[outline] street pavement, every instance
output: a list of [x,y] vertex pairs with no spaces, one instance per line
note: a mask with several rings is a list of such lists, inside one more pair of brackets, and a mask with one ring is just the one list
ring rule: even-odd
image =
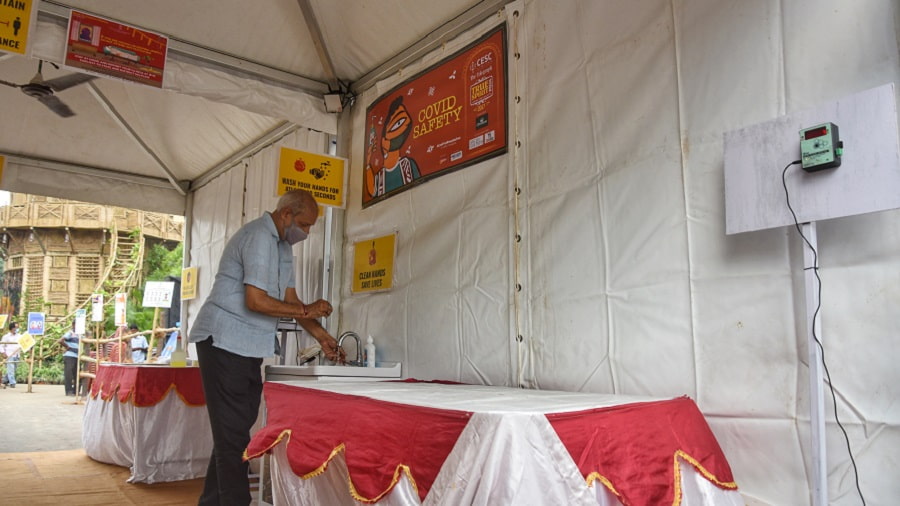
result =
[[66,397],[63,385],[32,385],[30,394],[27,384],[18,383],[15,388],[7,388],[0,390],[0,453],[40,452],[79,449],[83,447],[81,439],[84,404],[76,404],[76,397]]

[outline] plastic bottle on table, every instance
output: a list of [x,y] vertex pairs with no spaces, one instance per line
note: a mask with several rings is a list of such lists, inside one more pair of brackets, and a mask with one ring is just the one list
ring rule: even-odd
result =
[[375,347],[372,336],[370,334],[367,338],[365,349],[366,355],[365,359],[366,363],[366,367],[375,367]]

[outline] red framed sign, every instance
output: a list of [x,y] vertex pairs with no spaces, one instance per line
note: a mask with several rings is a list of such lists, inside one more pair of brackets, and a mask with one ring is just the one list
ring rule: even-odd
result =
[[399,85],[377,99],[367,108],[366,119],[362,203],[364,208],[439,176],[505,153],[507,149],[507,71],[506,29],[505,23],[453,55]]
[[168,38],[162,35],[81,12],[72,9],[70,16],[66,43],[65,64],[71,67],[79,68],[93,73],[106,75],[155,87],[162,88],[168,44]]

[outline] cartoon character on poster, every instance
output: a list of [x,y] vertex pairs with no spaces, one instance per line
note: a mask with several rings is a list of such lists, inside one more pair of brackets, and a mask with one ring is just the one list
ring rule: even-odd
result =
[[387,114],[386,120],[382,120],[382,129],[380,143],[381,159],[375,157],[376,147],[375,129],[374,123],[370,129],[367,148],[366,187],[368,194],[372,197],[382,196],[406,185],[421,177],[418,165],[413,158],[402,153],[402,149],[413,130],[413,119],[403,102],[403,95],[399,95],[392,101]]

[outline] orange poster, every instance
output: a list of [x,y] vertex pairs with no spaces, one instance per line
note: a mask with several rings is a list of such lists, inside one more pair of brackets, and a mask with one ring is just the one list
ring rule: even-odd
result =
[[376,100],[367,108],[365,137],[362,203],[365,207],[436,177],[506,152],[507,144],[506,100],[506,27],[502,25],[452,56],[396,87]]

